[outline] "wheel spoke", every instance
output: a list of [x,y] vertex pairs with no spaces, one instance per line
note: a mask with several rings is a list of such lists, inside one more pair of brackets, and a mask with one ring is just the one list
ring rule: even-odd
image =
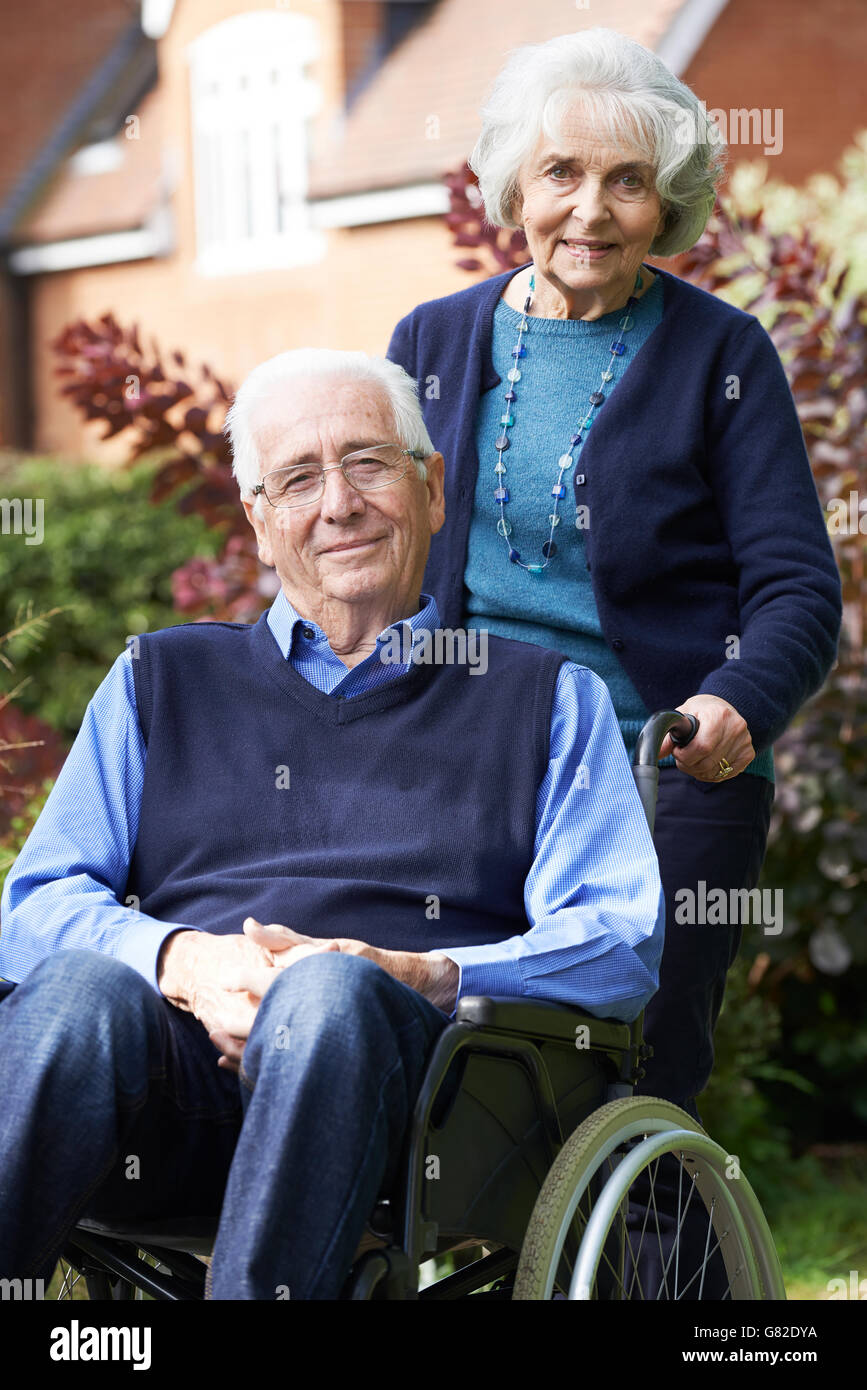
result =
[[[630,1249],[628,1220],[628,1191],[618,1209],[617,1215],[623,1227],[622,1237],[618,1232],[618,1242],[621,1247],[620,1267],[615,1267],[607,1250],[603,1247],[600,1262],[604,1262],[612,1276],[613,1282],[617,1289],[621,1291],[626,1301],[631,1297],[630,1291],[626,1290],[623,1277],[623,1267],[625,1250]],[[616,1166],[610,1156],[607,1160],[609,1168],[609,1177],[614,1172]],[[633,1259],[633,1281],[637,1276],[638,1272]],[[598,1292],[598,1283],[594,1280],[594,1289]],[[639,1291],[641,1287],[639,1278]]]
[[[679,1254],[680,1241],[677,1237],[682,1226],[683,1218],[681,1218],[674,1246],[675,1250],[675,1263],[674,1282],[675,1302],[678,1296]],[[678,1211],[681,1211],[681,1204],[682,1182],[684,1167],[681,1153],[681,1160],[678,1172]]]
[[[650,1178],[651,1186],[650,1196],[656,1222],[657,1241],[659,1246],[660,1262],[664,1262],[665,1256],[662,1241],[662,1235],[659,1226],[659,1218],[656,1206],[655,1180],[656,1170],[660,1161],[657,1159],[654,1166],[654,1175]],[[667,1265],[663,1265],[663,1284],[668,1295],[667,1270]],[[657,1299],[661,1296],[658,1292]]]
[[[710,1250],[706,1252],[705,1258],[700,1267],[694,1274],[682,1291],[681,1296],[681,1300],[690,1287],[693,1285],[701,1273],[702,1276],[702,1284],[699,1291],[699,1297],[703,1286],[704,1274],[706,1271],[709,1258],[718,1251],[721,1251],[721,1241],[727,1233],[723,1233]],[[727,1291],[731,1292],[731,1285],[729,1280],[727,1286]]]
[[61,1284],[57,1297],[57,1301],[73,1300],[72,1290],[82,1277],[80,1272],[64,1261],[60,1260],[60,1267],[63,1273]]
[[[674,1301],[678,1299],[677,1288],[678,1277],[677,1275],[679,1256],[681,1232],[688,1213],[693,1194],[696,1190],[696,1174],[693,1174],[687,1203],[679,1220],[666,1270],[671,1261],[673,1255],[675,1259],[675,1290]],[[682,1176],[684,1164],[682,1151],[678,1156],[680,1163],[678,1186],[678,1211],[680,1211],[680,1197]]]
[[637,1280],[640,1297],[644,1302],[644,1293],[639,1272],[639,1263],[650,1210],[649,1204],[645,1203],[644,1208],[644,1217],[637,1251],[632,1249],[631,1242],[629,1243],[633,1272],[629,1290],[625,1290],[627,1299],[631,1299],[633,1288]]
[[712,1198],[708,1218],[708,1223],[705,1242],[705,1256],[701,1271],[701,1279],[699,1287],[699,1300],[701,1300],[708,1260],[708,1246],[712,1229],[714,1209],[715,1207],[715,1198]]

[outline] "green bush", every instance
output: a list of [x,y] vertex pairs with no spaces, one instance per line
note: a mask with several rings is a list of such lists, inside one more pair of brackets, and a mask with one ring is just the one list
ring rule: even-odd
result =
[[9,630],[29,602],[36,612],[62,607],[39,645],[16,654],[16,678],[31,678],[16,702],[23,713],[37,714],[71,742],[79,727],[88,701],[131,634],[173,625],[185,619],[173,610],[172,572],[194,556],[214,556],[223,540],[199,515],[181,515],[176,497],[156,505],[149,499],[154,463],[144,462],[129,470],[110,471],[88,463],[62,463],[50,458],[7,457],[0,468],[0,487],[5,497],[44,498],[44,538],[41,544],[26,545],[23,536],[6,536],[0,551],[0,631]]
[[44,806],[55,780],[50,778],[44,781],[40,790],[28,802],[21,814],[12,818],[9,830],[0,840],[0,895],[2,895],[6,877]]
[[[778,1035],[768,1055],[768,1070],[751,1072],[763,1106],[744,1096],[742,1104],[783,1124],[796,1154],[821,1141],[861,1139],[867,1132],[867,1029],[863,1006],[867,959],[863,925],[867,911],[867,592],[864,581],[867,536],[839,513],[867,488],[867,435],[864,430],[867,345],[867,266],[862,213],[867,204],[867,134],[862,134],[841,162],[838,177],[823,175],[799,190],[763,181],[767,167],[739,170],[699,245],[685,257],[680,270],[705,288],[757,315],[770,333],[783,362],[801,419],[814,478],[841,576],[844,614],[837,661],[822,688],[803,707],[775,746],[776,793],[762,883],[783,891],[785,921],[779,936],[745,935],[742,952],[751,965],[754,992],[779,1021]],[[718,1069],[741,1054],[741,1024],[749,1033],[750,990],[733,996],[717,1042]],[[810,1088],[790,1084],[795,1075]]]

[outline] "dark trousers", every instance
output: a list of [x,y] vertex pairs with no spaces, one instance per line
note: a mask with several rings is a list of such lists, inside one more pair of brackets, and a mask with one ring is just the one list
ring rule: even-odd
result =
[[[675,768],[660,769],[655,838],[666,903],[666,934],[658,991],[644,1011],[644,1038],[655,1049],[635,1093],[670,1100],[700,1120],[696,1099],[707,1085],[714,1064],[713,1031],[722,1003],[727,972],[741,947],[744,922],[713,925],[675,920],[689,900],[680,890],[691,890],[696,907],[715,887],[729,890],[756,887],[764,857],[775,787],[767,778],[742,774],[729,782],[700,782]],[[645,1300],[663,1285],[663,1298],[673,1297],[671,1243],[678,1224],[678,1183],[680,1164],[663,1158],[654,1172],[652,1193],[649,1175],[642,1175],[631,1191],[628,1223],[634,1250],[650,1206],[650,1225],[666,1231],[661,1241],[642,1243],[636,1265]],[[680,1271],[700,1269],[707,1232],[707,1219],[702,1208],[690,1206],[681,1230]],[[708,1266],[702,1294],[703,1299],[723,1297],[728,1284],[719,1254]],[[745,931],[761,934],[764,926],[751,915]],[[699,1286],[697,1280],[683,1297],[696,1299]]]
[[[713,1031],[723,999],[726,975],[740,948],[743,925],[678,924],[678,891],[688,889],[701,898],[700,880],[710,889],[755,888],[764,858],[775,786],[768,779],[745,774],[724,782],[700,782],[675,768],[660,769],[655,839],[666,903],[666,934],[658,990],[644,1012],[644,1037],[655,1049],[637,1093],[670,1099],[698,1118],[695,1098],[706,1088],[713,1065]],[[745,930],[761,935],[763,927],[752,922]]]

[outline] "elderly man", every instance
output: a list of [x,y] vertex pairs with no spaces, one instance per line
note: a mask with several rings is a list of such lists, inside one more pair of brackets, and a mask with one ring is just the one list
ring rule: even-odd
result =
[[118,659],[90,703],[78,738],[4,889],[0,971],[16,983],[0,1007],[0,1275],[47,1277],[69,1228],[84,1214],[109,1221],[220,1215],[211,1273],[214,1299],[338,1298],[376,1197],[388,1191],[431,1050],[462,996],[484,993],[563,1000],[602,1016],[634,1019],[657,987],[664,912],[657,863],[606,687],[596,676],[552,651],[495,637],[480,663],[441,657],[437,610],[421,587],[431,537],[444,523],[443,463],[423,425],[415,384],[399,366],[360,353],[286,352],[254,369],[239,391],[227,421],[242,498],[264,564],[276,569],[281,591],[256,624],[194,623],[140,636]]

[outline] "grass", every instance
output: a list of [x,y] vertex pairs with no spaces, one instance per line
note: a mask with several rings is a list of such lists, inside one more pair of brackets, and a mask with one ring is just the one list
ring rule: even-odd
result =
[[851,1270],[858,1271],[858,1281],[867,1279],[867,1154],[855,1153],[831,1159],[818,1159],[809,1155],[793,1166],[779,1197],[765,1207],[782,1265],[788,1298],[795,1300],[828,1300],[832,1291],[828,1287],[831,1280],[844,1279],[848,1295]]

